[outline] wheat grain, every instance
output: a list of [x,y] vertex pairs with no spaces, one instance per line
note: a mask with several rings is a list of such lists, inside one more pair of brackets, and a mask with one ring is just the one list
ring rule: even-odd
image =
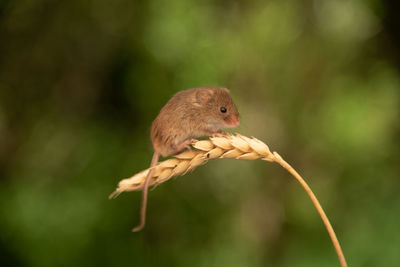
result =
[[[166,181],[175,176],[183,175],[197,167],[206,163],[207,161],[218,158],[231,158],[249,160],[254,160],[260,158],[269,161],[274,161],[275,156],[270,151],[267,145],[255,138],[249,138],[238,134],[234,136],[229,135],[218,137],[212,137],[208,140],[203,140],[195,142],[191,145],[197,150],[187,150],[174,156],[174,158],[168,159],[159,163],[154,167],[155,171],[150,179],[149,186],[155,186]],[[109,197],[114,198],[123,192],[141,190],[145,179],[150,169],[147,169],[129,178],[120,181],[117,189]]]
[[[252,160],[259,159],[271,162],[276,162],[288,171],[301,185],[309,196],[318,212],[329,234],[337,254],[342,267],[348,266],[335,233],[322,207],[311,189],[300,175],[276,152],[272,153],[266,144],[254,137],[250,138],[237,134],[235,135],[226,135],[215,137],[211,137],[207,140],[196,141],[192,145],[196,150],[187,150],[176,155],[174,157],[158,163],[154,168],[154,172],[149,182],[149,186],[156,186],[170,179],[175,176],[183,175],[199,166],[204,164],[211,160],[219,158],[230,158],[246,160]],[[133,191],[142,189],[145,179],[150,169],[147,169],[129,178],[124,179],[120,181],[117,188],[108,198],[114,198],[123,192]]]

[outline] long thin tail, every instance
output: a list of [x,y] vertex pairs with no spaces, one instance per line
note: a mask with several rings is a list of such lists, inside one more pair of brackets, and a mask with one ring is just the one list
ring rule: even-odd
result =
[[158,152],[154,152],[152,159],[150,168],[151,168],[146,177],[144,183],[142,191],[142,199],[140,215],[140,224],[132,229],[133,232],[137,232],[143,229],[145,225],[146,219],[147,198],[148,192],[149,181],[152,176],[154,171],[154,167],[158,162],[159,157],[159,153]]

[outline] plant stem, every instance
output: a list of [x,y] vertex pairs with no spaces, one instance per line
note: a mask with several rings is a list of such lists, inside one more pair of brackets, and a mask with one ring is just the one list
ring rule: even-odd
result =
[[312,201],[320,216],[326,228],[334,246],[341,265],[341,267],[346,267],[348,266],[343,253],[339,242],[337,238],[333,228],[330,222],[318,200],[308,185],[300,175],[276,152],[274,152],[274,161],[281,165],[284,168],[299,182],[306,192]]

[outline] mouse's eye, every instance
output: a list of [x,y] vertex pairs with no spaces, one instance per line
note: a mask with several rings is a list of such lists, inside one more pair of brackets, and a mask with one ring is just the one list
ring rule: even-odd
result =
[[220,107],[220,111],[223,113],[226,113],[227,111],[228,110],[224,107]]

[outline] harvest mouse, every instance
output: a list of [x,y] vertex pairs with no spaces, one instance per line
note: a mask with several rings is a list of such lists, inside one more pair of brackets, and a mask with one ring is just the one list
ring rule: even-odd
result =
[[151,140],[153,145],[154,151],[149,172],[145,180],[142,191],[142,200],[140,218],[140,224],[133,229],[134,232],[140,231],[145,226],[148,187],[150,178],[152,174],[160,156],[167,157],[175,154],[186,148],[190,149],[190,144],[197,138],[203,136],[214,136],[221,133],[221,128],[230,128],[238,126],[240,121],[239,113],[230,96],[228,89],[215,87],[199,87],[180,91],[173,96],[162,109],[152,124],[151,133]]

